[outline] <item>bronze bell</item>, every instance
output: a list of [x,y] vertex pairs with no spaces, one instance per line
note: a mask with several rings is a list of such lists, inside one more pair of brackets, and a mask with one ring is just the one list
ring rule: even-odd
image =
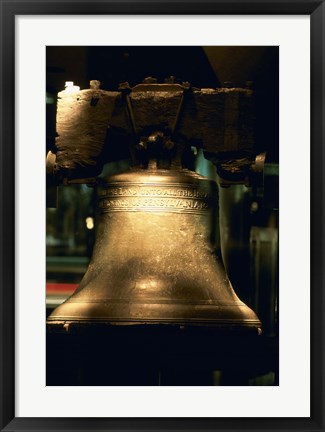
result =
[[[121,140],[115,141],[112,134],[108,145],[104,139],[107,127],[129,143],[133,167],[127,172],[104,178],[96,178],[98,202],[96,241],[92,258],[87,271],[76,291],[48,317],[48,322],[52,327],[66,325],[121,324],[200,326],[259,329],[261,324],[255,313],[237,297],[226,274],[217,242],[218,201],[216,183],[195,173],[186,159],[193,142],[203,142],[205,151],[214,157],[220,151],[237,154],[241,147],[247,150],[252,144],[251,122],[244,119],[251,119],[252,91],[243,89],[193,89],[187,84],[158,84],[150,82],[138,85],[131,89],[127,82],[121,85],[117,93],[92,88],[72,94],[66,91],[59,93],[57,122],[58,136],[56,140],[57,156],[55,167],[58,176],[70,180],[98,175],[104,162],[110,160],[103,148],[118,150]],[[240,118],[245,127],[239,127],[236,121],[238,112],[245,112],[246,117]]]
[[147,169],[132,168],[128,172],[111,176],[101,180],[97,187],[98,209],[96,240],[92,258],[87,271],[75,293],[52,312],[47,324],[59,325],[80,323],[86,325],[102,323],[109,324],[170,324],[198,326],[236,327],[257,329],[262,326],[255,313],[237,297],[228,278],[215,242],[218,203],[216,183],[187,169],[182,168],[160,169],[151,166]]

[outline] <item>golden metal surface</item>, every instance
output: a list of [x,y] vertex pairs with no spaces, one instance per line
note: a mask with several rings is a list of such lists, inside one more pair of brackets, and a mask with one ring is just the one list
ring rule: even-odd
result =
[[48,317],[48,324],[59,325],[74,323],[93,324],[97,323],[118,324],[165,324],[249,327],[259,328],[261,324],[256,314],[237,297],[226,274],[221,258],[216,251],[220,248],[215,244],[217,213],[217,188],[215,183],[191,171],[185,170],[149,170],[133,169],[126,173],[115,175],[105,179],[98,187],[98,217],[95,247],[89,267],[80,285],[72,296]]

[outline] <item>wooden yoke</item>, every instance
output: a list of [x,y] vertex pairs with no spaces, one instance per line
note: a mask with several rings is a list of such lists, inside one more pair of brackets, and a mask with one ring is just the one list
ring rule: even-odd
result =
[[82,90],[70,83],[65,90],[58,93],[56,148],[48,155],[47,172],[54,176],[59,184],[79,183],[94,184],[105,163],[129,157],[133,166],[139,166],[154,162],[160,164],[162,168],[170,168],[174,163],[181,164],[183,168],[191,168],[185,155],[194,147],[203,149],[205,157],[215,164],[222,184],[243,183],[249,186],[251,177],[262,171],[265,155],[257,155],[255,148],[255,118],[254,93],[249,84],[247,88],[194,88],[187,82],[177,84],[172,77],[166,80],[164,84],[157,84],[156,79],[149,77],[142,83],[132,88],[126,83],[122,83],[117,91],[101,90],[99,81],[90,81],[90,89]]

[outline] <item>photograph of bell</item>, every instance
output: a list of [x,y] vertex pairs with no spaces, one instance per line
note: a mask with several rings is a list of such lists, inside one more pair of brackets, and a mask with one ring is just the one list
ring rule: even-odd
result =
[[278,146],[277,126],[278,104],[278,47],[143,47],[85,46],[85,47],[47,47],[47,137],[46,180],[47,184],[46,291],[46,386],[266,386],[279,384],[278,321]]

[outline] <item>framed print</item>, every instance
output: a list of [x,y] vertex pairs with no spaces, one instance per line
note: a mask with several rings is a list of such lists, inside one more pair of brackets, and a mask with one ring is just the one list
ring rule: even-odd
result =
[[1,1],[2,98],[1,185],[1,430],[245,430],[255,428],[269,430],[324,430],[323,244],[324,46],[324,2],[144,2],[29,2]]

